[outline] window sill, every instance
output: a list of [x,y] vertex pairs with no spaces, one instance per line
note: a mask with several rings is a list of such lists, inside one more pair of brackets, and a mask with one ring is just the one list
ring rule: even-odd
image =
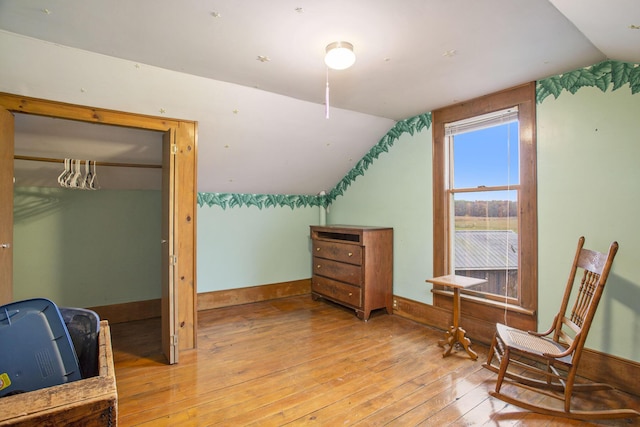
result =
[[[529,316],[535,316],[535,310],[527,309],[523,307],[479,297],[463,294],[465,293],[460,293],[460,297],[461,301],[469,301],[495,308],[511,312]],[[432,294],[453,298],[453,291],[441,289],[431,289]]]

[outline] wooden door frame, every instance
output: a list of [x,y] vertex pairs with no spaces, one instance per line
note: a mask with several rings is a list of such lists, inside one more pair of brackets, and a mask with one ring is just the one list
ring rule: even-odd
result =
[[0,304],[7,304],[13,301],[13,226],[14,222],[13,215],[14,210],[13,199],[4,195],[13,194],[14,164],[14,119],[12,113],[0,108],[0,194],[2,194],[0,204],[0,245],[0,275]]
[[179,189],[174,207],[175,226],[178,239],[175,246],[177,259],[174,268],[177,270],[175,288],[177,303],[174,308],[174,314],[177,326],[178,350],[184,350],[196,348],[197,323],[196,250],[196,218],[197,196],[196,178],[197,154],[197,122],[150,116],[65,103],[4,93],[0,93],[0,107],[15,113],[21,113],[93,123],[165,132],[170,131],[175,132],[176,155],[175,159],[177,172],[174,185]]

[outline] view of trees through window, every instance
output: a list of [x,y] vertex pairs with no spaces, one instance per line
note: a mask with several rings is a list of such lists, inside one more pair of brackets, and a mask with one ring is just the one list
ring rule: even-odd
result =
[[456,200],[454,208],[456,220],[455,226],[457,230],[474,229],[480,226],[490,229],[509,229],[517,233],[517,213],[518,205],[516,201],[504,200],[473,200]]
[[449,194],[452,205],[450,222],[453,269],[455,274],[485,279],[486,283],[470,289],[475,292],[514,299],[518,299],[518,210],[519,163],[517,110],[506,110],[481,117],[450,124],[447,135],[449,147]]

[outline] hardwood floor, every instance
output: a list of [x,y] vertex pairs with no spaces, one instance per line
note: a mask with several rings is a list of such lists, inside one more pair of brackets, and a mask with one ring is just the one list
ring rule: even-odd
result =
[[[205,426],[358,425],[439,426],[443,425],[542,426],[583,425],[587,423],[529,413],[491,397],[486,393],[495,386],[495,375],[481,366],[487,355],[487,347],[473,344],[480,358],[474,363],[463,350],[443,360],[437,341],[442,338],[442,332],[396,316],[374,313],[368,322],[359,321],[351,311],[323,301],[313,301],[309,295],[198,312],[198,349],[181,353],[178,365],[166,365],[160,351],[159,319],[111,325],[118,393],[118,420],[120,426]],[[600,402],[609,400],[612,405],[627,405],[636,409],[640,408],[640,399],[620,392],[610,392],[595,399]],[[592,423],[590,425],[640,425],[640,418]]]

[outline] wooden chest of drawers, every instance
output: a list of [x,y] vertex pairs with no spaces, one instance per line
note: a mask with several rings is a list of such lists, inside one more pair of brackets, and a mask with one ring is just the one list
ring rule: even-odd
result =
[[393,262],[393,228],[332,225],[330,226],[311,226],[312,252],[312,297],[317,298],[324,298],[349,307],[353,308],[360,319],[368,320],[372,310],[385,308],[388,314],[392,314]]

